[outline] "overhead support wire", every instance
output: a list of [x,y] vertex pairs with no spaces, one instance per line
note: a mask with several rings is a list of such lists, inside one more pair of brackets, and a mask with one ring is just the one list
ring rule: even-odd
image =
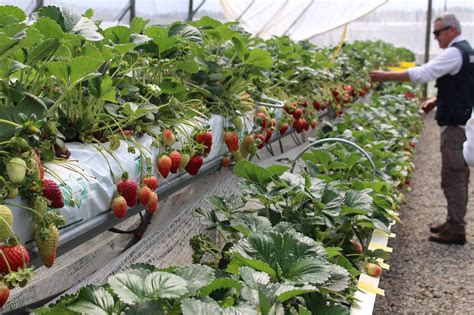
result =
[[283,35],[287,35],[287,34],[289,31],[305,13],[312,5],[314,2],[314,0],[311,0],[301,12],[294,20],[291,25],[287,28],[283,34]]
[[198,12],[201,7],[205,4],[206,0],[202,0],[201,2],[194,11],[192,10],[193,6],[193,0],[190,0],[189,3],[189,8],[188,15],[186,19],[186,21],[191,21],[196,13]]
[[256,34],[256,35],[260,35],[263,30],[271,23],[274,16],[281,13],[280,11],[289,3],[289,0],[286,0],[280,7],[279,9],[274,12],[276,12],[264,25]]
[[253,5],[256,1],[257,0],[252,0],[250,4],[245,8],[235,21],[237,22],[240,21],[240,20],[243,16]]

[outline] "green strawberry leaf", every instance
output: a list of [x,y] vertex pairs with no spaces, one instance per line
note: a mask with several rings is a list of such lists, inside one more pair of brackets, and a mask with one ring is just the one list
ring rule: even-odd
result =
[[346,191],[345,195],[345,199],[344,202],[346,206],[356,209],[360,209],[365,210],[370,212],[373,200],[371,196],[368,194],[373,190],[369,189],[364,189],[366,190],[358,191],[352,190]]
[[270,183],[273,176],[279,176],[289,169],[288,167],[281,165],[273,165],[266,168],[260,166],[256,164],[249,161],[244,160],[237,163],[234,169],[234,173],[238,176],[244,179],[263,185]]
[[246,64],[254,66],[259,68],[270,69],[272,69],[271,68],[273,64],[273,60],[269,52],[259,48],[254,48],[256,49],[251,50],[247,57],[245,61]]
[[114,275],[109,278],[108,282],[114,292],[124,303],[129,304],[134,304],[138,302],[143,301],[147,296],[144,287],[144,280],[147,276],[147,272],[143,270],[138,269],[134,269]]
[[210,295],[213,292],[220,289],[227,288],[231,288],[235,289],[239,291],[243,288],[243,284],[239,281],[231,278],[216,278],[211,283],[204,287],[203,287],[199,290],[199,294],[201,297],[205,297]]
[[190,265],[192,266],[178,267],[173,273],[186,280],[188,285],[187,288],[189,293],[193,294],[200,289],[204,287],[209,285],[210,283],[214,281],[214,270],[207,266],[201,265]]
[[146,301],[130,306],[122,313],[120,314],[127,315],[163,315],[167,314],[161,303],[157,301]]
[[70,83],[75,84],[93,75],[102,64],[103,62],[99,60],[88,57],[82,56],[73,58],[69,63],[70,67]]
[[168,273],[162,272],[157,271],[150,274],[146,277],[144,285],[146,296],[155,299],[160,298],[164,298],[168,299],[173,298],[179,298],[184,295],[188,293],[187,281],[180,277],[176,275]]
[[83,288],[79,291],[78,300],[69,305],[68,308],[73,311],[80,313],[84,313],[94,315],[107,315],[111,313],[114,307],[114,301],[113,296],[102,287],[95,285],[90,285]]
[[182,315],[199,315],[218,314],[222,314],[222,310],[220,306],[215,301],[211,300],[206,302],[196,299],[188,298],[183,300],[181,304]]

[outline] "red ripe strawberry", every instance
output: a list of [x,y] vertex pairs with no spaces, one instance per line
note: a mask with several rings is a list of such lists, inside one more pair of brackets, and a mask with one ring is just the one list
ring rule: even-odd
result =
[[133,131],[128,129],[127,130],[123,130],[124,137],[127,139],[131,139],[133,136]]
[[4,306],[8,299],[10,294],[10,291],[8,287],[4,282],[0,282],[0,308],[2,308]]
[[321,108],[321,104],[317,101],[313,101],[313,107],[317,110],[319,111]]
[[267,129],[266,130],[265,143],[269,143],[271,139],[272,135],[272,129],[269,128]]
[[287,104],[285,104],[283,108],[286,113],[291,114],[293,113],[295,109],[293,105]]
[[237,133],[234,131],[226,131],[224,134],[224,140],[226,144],[228,149],[230,152],[234,152],[239,150],[239,142]]
[[381,267],[378,265],[374,263],[366,263],[365,267],[365,271],[366,271],[368,275],[375,277],[379,277],[382,271]]
[[158,185],[158,179],[156,177],[152,176],[149,176],[143,179],[143,183],[147,186],[153,191],[155,191],[157,189]]
[[152,191],[148,186],[145,185],[141,187],[140,188],[138,191],[138,199],[140,203],[141,204],[146,206],[148,204]]
[[304,122],[304,130],[307,131],[309,130],[309,126],[310,126],[306,119],[303,118]]
[[308,105],[307,101],[305,100],[304,99],[301,103],[301,104],[303,107],[307,107]]
[[298,110],[297,108],[293,114],[293,116],[295,119],[299,119],[302,116],[303,112],[304,111],[300,108],[298,108]]
[[153,214],[154,213],[157,211],[158,205],[158,200],[159,202],[158,196],[156,192],[152,192],[150,196],[150,198],[146,206],[147,211]]
[[172,165],[172,161],[170,157],[168,155],[164,154],[157,160],[157,167],[159,172],[163,178],[166,178],[168,175],[170,171]]
[[334,97],[337,98],[339,95],[339,90],[336,86],[336,89],[335,89],[331,92]]
[[264,135],[259,133],[255,135],[256,143],[258,149],[262,149],[264,147],[265,143],[265,137]]
[[170,171],[171,173],[175,173],[178,171],[181,161],[181,153],[177,151],[174,151],[169,154],[169,158],[170,158],[172,163],[171,164]]
[[356,252],[360,254],[360,252],[361,254],[363,250],[361,244],[359,243],[355,240],[351,240],[351,242],[353,245]]
[[54,180],[48,179],[44,179],[43,182],[43,196],[49,200],[50,202],[50,207],[53,208],[60,208],[64,207],[64,201],[61,190],[58,185]]
[[304,126],[305,120],[301,118],[302,119],[298,119],[294,122],[293,126],[297,133],[301,133],[304,129]]
[[230,160],[231,160],[229,155],[225,154],[223,157],[222,162],[222,167],[228,167],[230,164]]
[[209,131],[206,131],[196,134],[195,138],[196,142],[200,143],[205,145],[205,149],[204,152],[207,156],[211,150],[212,144],[212,133]]
[[117,185],[117,189],[120,195],[124,197],[129,207],[132,207],[136,205],[137,201],[138,186],[136,182],[133,180],[128,178],[128,173],[124,172],[122,175],[122,179]]
[[262,128],[265,128],[267,123],[267,118],[264,112],[258,112],[255,118],[255,123]]
[[279,130],[280,134],[282,134],[282,135],[287,131],[289,127],[288,123],[283,123],[285,124],[282,124]]
[[193,176],[197,174],[203,163],[203,159],[202,156],[198,155],[193,155],[195,156],[191,157],[187,165],[186,165],[185,169],[189,174]]
[[[11,271],[16,272],[19,268],[23,268],[27,266],[29,261],[29,255],[27,251],[23,245],[18,244],[16,245],[8,246],[6,245],[0,246],[0,251],[3,251],[3,256],[0,252],[0,273],[7,274]],[[8,265],[10,269],[9,271]]]
[[175,144],[176,140],[175,136],[172,130],[168,129],[164,129],[162,133],[162,140],[165,145],[166,146],[171,147]]
[[119,218],[121,218],[125,217],[127,208],[127,202],[125,198],[123,196],[116,194],[112,200],[111,203],[111,209],[112,209],[115,216]]

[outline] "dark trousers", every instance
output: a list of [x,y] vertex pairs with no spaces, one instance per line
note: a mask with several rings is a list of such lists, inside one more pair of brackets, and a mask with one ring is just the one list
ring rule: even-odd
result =
[[470,174],[469,168],[464,160],[463,153],[463,144],[466,138],[464,129],[454,126],[449,126],[441,133],[441,144],[440,146],[442,159],[441,178],[441,186],[447,201],[447,211],[448,209],[446,231],[451,233],[464,235],[466,222],[464,218],[467,210],[469,178]]

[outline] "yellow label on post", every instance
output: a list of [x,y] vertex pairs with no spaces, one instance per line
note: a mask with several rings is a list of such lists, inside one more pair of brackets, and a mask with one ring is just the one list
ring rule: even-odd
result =
[[363,290],[369,293],[377,294],[383,296],[385,296],[384,291],[383,289],[378,288],[373,285],[366,282],[360,281],[358,283],[358,287]]
[[396,234],[394,233],[388,233],[384,231],[376,229],[377,230],[374,230],[373,234],[377,235],[384,236],[392,238],[395,238],[396,236]]
[[380,249],[387,252],[393,252],[393,249],[389,247],[376,243],[370,243],[368,248],[371,250]]
[[384,263],[382,259],[380,258],[378,259],[377,260],[377,261],[381,268],[386,269],[384,270],[389,270],[390,268],[390,266],[388,264]]

